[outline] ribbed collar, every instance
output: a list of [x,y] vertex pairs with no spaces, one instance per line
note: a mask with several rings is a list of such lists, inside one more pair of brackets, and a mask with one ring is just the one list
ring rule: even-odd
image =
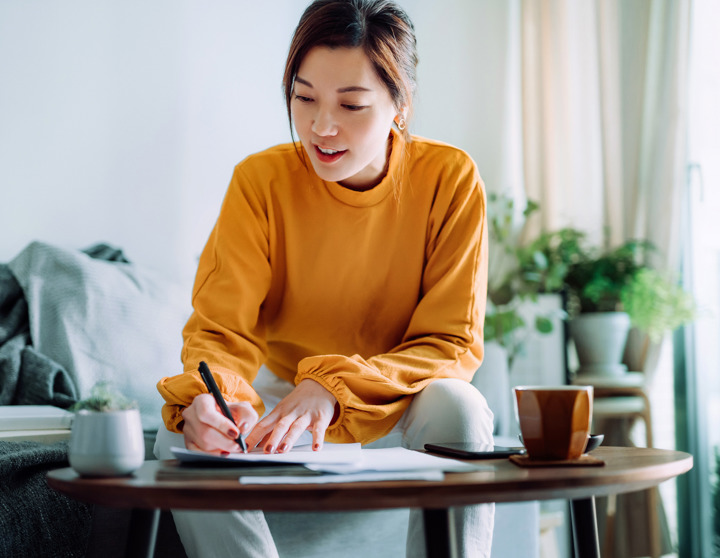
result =
[[329,193],[338,200],[348,205],[358,207],[367,207],[375,205],[379,203],[392,193],[395,187],[395,181],[394,177],[397,177],[400,161],[404,151],[403,147],[404,139],[393,129],[391,129],[391,150],[387,173],[380,183],[371,189],[364,191],[357,191],[347,188],[336,182],[331,182],[323,181]]

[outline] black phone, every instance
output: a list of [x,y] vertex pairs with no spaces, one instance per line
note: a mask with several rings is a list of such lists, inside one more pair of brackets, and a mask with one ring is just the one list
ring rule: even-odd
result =
[[431,443],[425,444],[425,450],[431,452],[463,459],[492,459],[508,457],[512,455],[520,455],[525,454],[525,449],[520,447],[490,446],[487,444],[468,442],[460,443],[439,443],[435,444]]

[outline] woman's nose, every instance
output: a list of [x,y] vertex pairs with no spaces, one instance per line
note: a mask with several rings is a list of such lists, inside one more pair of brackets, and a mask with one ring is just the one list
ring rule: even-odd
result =
[[319,136],[333,136],[337,134],[337,123],[332,111],[323,109],[319,109],[314,116],[312,126],[312,132]]

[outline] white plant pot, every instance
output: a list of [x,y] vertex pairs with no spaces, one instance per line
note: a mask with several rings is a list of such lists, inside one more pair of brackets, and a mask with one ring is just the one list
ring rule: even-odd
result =
[[131,474],[141,466],[145,457],[144,440],[139,411],[134,409],[120,411],[100,412],[82,410],[77,412],[73,422],[69,447],[69,461],[72,468],[82,476],[123,476]]
[[509,435],[512,426],[510,422],[511,394],[509,383],[508,358],[506,349],[494,341],[484,343],[484,358],[480,367],[476,372],[471,382],[485,398],[494,416],[494,432],[498,435]]
[[575,345],[579,363],[578,375],[593,376],[611,376],[623,374],[627,371],[626,366],[622,364],[622,360],[630,326],[630,320],[628,314],[624,312],[600,312],[594,313],[581,314],[569,321],[569,331]]

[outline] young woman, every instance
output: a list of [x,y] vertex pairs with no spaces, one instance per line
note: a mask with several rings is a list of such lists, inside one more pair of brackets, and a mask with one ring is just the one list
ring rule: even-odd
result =
[[[284,85],[288,116],[300,142],[277,146],[247,158],[236,167],[216,224],[201,257],[193,293],[194,311],[184,330],[183,374],[162,379],[158,387],[166,402],[155,452],[161,458],[171,457],[167,448],[184,442],[187,448],[219,453],[239,451],[235,438],[242,432],[250,449],[258,447],[269,453],[287,451],[297,443],[310,443],[319,451],[324,442],[358,442],[371,447],[398,446],[421,448],[426,442],[492,441],[492,416],[482,395],[468,383],[482,360],[488,253],[484,189],[474,163],[464,152],[445,144],[410,136],[407,123],[412,107],[417,59],[413,25],[400,7],[388,0],[315,0],[305,11],[295,32],[285,68]],[[189,555],[237,548],[233,556],[277,556],[262,513],[206,514],[182,511],[174,516]],[[461,556],[487,556],[490,548],[493,506],[464,507],[457,514]],[[225,419],[196,371],[202,360],[209,364],[236,422]],[[407,556],[424,556],[421,514],[412,513]]]

